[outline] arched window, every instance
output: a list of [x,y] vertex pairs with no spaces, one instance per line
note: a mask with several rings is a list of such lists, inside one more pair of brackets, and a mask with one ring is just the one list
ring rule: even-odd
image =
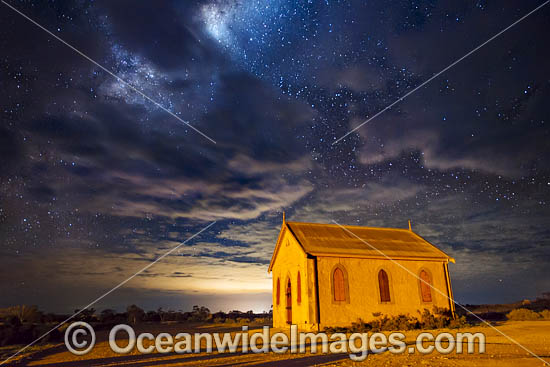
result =
[[297,277],[297,303],[300,304],[301,302],[301,277],[300,272],[298,272]]
[[345,282],[344,274],[342,270],[343,269],[338,268],[337,267],[334,271],[333,275],[334,297],[334,301],[346,301]]
[[429,274],[429,273],[422,269],[419,276],[421,280],[420,282],[420,286],[421,296],[422,302],[432,302],[431,287],[431,278]]
[[389,302],[391,301],[390,294],[389,281],[387,273],[386,273],[383,269],[379,271],[378,276],[380,295],[380,301],[383,302]]
[[276,291],[276,305],[279,305],[280,303],[280,280],[281,279],[277,278]]
[[291,280],[289,277],[288,279],[286,291],[286,302],[287,320],[287,324],[292,324],[292,297],[291,284]]

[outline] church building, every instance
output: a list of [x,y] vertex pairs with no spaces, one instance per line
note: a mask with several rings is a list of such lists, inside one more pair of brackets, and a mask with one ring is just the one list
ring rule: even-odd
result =
[[268,270],[272,273],[273,285],[273,327],[283,328],[292,323],[305,330],[322,330],[326,327],[348,326],[359,320],[367,322],[381,315],[394,316],[402,314],[418,317],[426,309],[432,311],[434,306],[449,310],[454,314],[454,304],[448,268],[449,261],[454,262],[452,258],[412,231],[410,225],[408,229],[382,228],[294,222],[286,222],[283,215],[283,222]]

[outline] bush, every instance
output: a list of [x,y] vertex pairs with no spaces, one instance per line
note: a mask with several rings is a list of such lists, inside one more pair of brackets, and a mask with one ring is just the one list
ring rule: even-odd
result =
[[272,319],[269,317],[261,317],[254,319],[254,322],[259,324],[266,325],[270,325],[268,324],[272,323]]
[[422,329],[436,329],[443,328],[448,326],[452,320],[451,314],[442,309],[434,308],[434,313],[431,313],[429,310],[425,309],[421,315],[420,323]]
[[381,331],[404,330],[411,330],[419,328],[419,324],[418,319],[404,315],[400,315],[391,318],[385,317],[381,320],[379,328]]
[[212,321],[213,321],[214,324],[218,324],[226,322],[225,321],[225,319],[221,317],[214,317]]
[[[0,327],[0,347],[15,344],[26,344],[30,343],[49,331],[50,325],[41,325],[25,324],[23,325],[5,325]],[[55,329],[46,336],[40,340],[40,343],[57,342],[63,340],[63,335],[59,330]]]
[[246,318],[242,318],[240,317],[235,320],[235,322],[239,325],[248,325],[250,323],[250,319]]
[[506,316],[508,320],[521,321],[532,320],[536,320],[541,318],[541,314],[540,316],[537,312],[527,309],[521,308],[510,311]]
[[460,316],[462,317],[458,317],[455,319],[450,320],[449,325],[448,323],[448,328],[453,329],[462,328],[470,326],[465,316]]
[[441,309],[435,309],[433,314],[429,310],[425,309],[419,318],[406,315],[401,315],[390,317],[386,315],[369,322],[364,322],[360,319],[349,327],[331,327],[324,329],[328,332],[334,333],[339,332],[345,333],[348,332],[367,332],[371,331],[375,332],[382,331],[407,330],[424,329],[457,328],[470,326],[465,317],[463,316],[454,320],[451,315],[447,310]]
[[544,310],[539,313],[542,319],[543,318],[545,320],[550,320],[550,310]]

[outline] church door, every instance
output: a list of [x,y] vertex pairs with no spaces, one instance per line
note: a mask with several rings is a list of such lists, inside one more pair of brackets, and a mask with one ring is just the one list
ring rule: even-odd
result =
[[292,324],[292,306],[291,287],[291,282],[289,278],[287,285],[286,292],[286,304],[287,320],[287,324]]

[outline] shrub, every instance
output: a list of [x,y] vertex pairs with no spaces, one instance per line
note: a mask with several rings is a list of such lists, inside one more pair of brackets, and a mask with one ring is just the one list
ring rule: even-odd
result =
[[421,315],[420,322],[422,329],[436,329],[443,328],[449,325],[452,319],[452,317],[445,311],[441,309],[434,308],[434,313],[431,313],[429,310],[425,309]]
[[238,325],[248,325],[250,322],[251,321],[247,318],[240,317],[235,320]]
[[452,329],[468,327],[469,325],[465,316],[460,316],[462,317],[458,317],[455,319],[450,320],[449,325],[448,323],[448,328]]
[[419,321],[415,318],[404,315],[400,315],[391,318],[385,317],[381,320],[380,329],[384,331],[401,330],[410,330],[415,329],[419,327]]
[[536,320],[538,319],[542,316],[537,313],[537,312],[527,309],[522,308],[518,308],[518,309],[513,310],[506,315],[507,319],[517,321]]
[[323,330],[327,333],[345,333],[350,332],[350,329],[345,327],[327,327]]
[[464,316],[456,319],[452,319],[450,312],[440,309],[434,309],[435,315],[428,310],[426,308],[419,318],[406,315],[400,315],[392,317],[384,316],[368,322],[364,322],[360,319],[356,322],[352,323],[351,327],[339,327],[325,328],[326,332],[330,332],[334,333],[339,332],[367,332],[371,331],[375,332],[382,331],[425,329],[436,329],[448,327],[451,328],[458,328],[470,326]]
[[272,323],[272,319],[269,317],[260,317],[253,320],[255,321],[253,322],[264,325],[268,325],[268,324]]
[[[23,325],[10,325],[0,326],[0,347],[3,346],[17,344],[25,344],[30,343],[46,333],[49,330],[50,326],[46,325],[41,325],[25,324]],[[40,340],[40,343],[53,342],[58,342],[63,340],[63,335],[59,330],[55,329]]]
[[542,319],[543,318],[545,320],[550,320],[550,310],[544,310],[539,313]]

